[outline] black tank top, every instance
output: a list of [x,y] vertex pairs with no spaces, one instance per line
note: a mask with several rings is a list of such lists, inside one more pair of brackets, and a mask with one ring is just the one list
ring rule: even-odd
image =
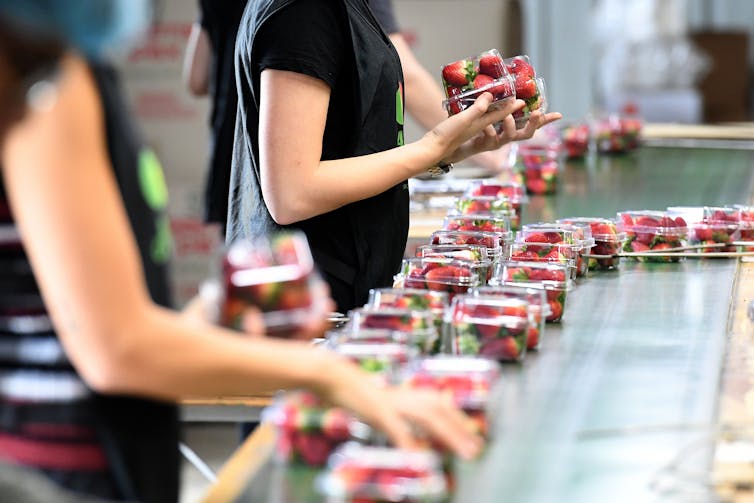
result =
[[[0,461],[37,469],[68,489],[109,499],[158,502],[177,501],[179,460],[177,410],[175,405],[134,397],[97,394],[85,385],[67,359],[47,315],[33,274],[14,226],[0,179]],[[91,68],[102,103],[110,161],[140,252],[150,294],[155,302],[165,306],[170,304],[167,271],[172,242],[166,212],[167,194],[159,161],[143,142],[131,121],[114,71],[107,66],[92,64]]]
[[[345,96],[349,103],[347,110],[335,117],[329,114],[323,142],[322,160],[359,156],[387,150],[403,144],[403,78],[398,54],[373,16],[365,0],[339,0],[345,11],[341,29],[351,46],[344,47],[346,63],[339,73],[344,76],[331,90],[330,104],[331,110]],[[317,264],[327,281],[340,312],[366,303],[369,289],[390,285],[403,257],[408,231],[408,184],[403,182],[374,197],[359,201],[293,225],[305,232]],[[248,3],[236,42],[236,76],[239,95],[229,209],[227,240],[260,235],[279,228],[272,219],[262,198],[258,162],[259,82],[260,70],[255,67],[256,35],[274,13],[295,4],[295,0],[261,0]]]

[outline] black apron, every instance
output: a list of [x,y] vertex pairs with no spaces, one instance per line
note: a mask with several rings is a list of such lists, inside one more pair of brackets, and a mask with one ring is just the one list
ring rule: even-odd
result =
[[[365,304],[370,288],[389,286],[403,256],[408,232],[408,187],[405,181],[378,195],[292,225],[305,232],[318,267],[329,284],[340,312]],[[332,93],[347,92],[352,94],[353,106],[348,133],[348,150],[339,157],[353,157],[387,150],[403,144],[403,77],[397,53],[375,19],[364,0],[341,0],[347,14],[349,39],[352,43],[349,68],[342,69],[349,74],[349,89],[334,89]],[[258,161],[259,74],[251,65],[255,36],[267,19],[296,0],[263,0],[248,3],[239,31],[236,50],[236,73],[239,101],[229,204],[228,241],[261,235],[280,228],[271,218],[261,195]],[[322,160],[334,158],[333,153],[323,150]]]

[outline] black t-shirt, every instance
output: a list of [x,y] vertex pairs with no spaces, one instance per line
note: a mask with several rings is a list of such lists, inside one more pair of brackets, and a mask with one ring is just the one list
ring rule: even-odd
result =
[[375,17],[384,31],[389,35],[400,32],[398,23],[395,17],[392,0],[369,0],[369,5],[374,14]]
[[[261,194],[258,159],[260,73],[265,69],[286,70],[305,74],[322,80],[332,89],[323,139],[322,160],[352,157],[386,150],[403,144],[403,95],[402,74],[397,54],[364,0],[260,0],[248,4],[238,33],[236,52],[237,86],[239,91],[227,240],[257,236],[279,228],[271,218]],[[383,193],[293,225],[306,233],[317,264],[329,285],[341,312],[365,303],[370,288],[390,285],[404,253],[408,227],[408,192],[406,183],[401,183]]]
[[210,78],[209,87],[212,103],[210,119],[211,141],[209,168],[205,185],[204,216],[206,222],[220,222],[224,227],[227,217],[228,196],[237,100],[234,66],[234,54],[236,34],[247,0],[200,0],[201,17],[200,24],[207,34],[211,45]]
[[[103,395],[88,389],[71,365],[55,333],[5,199],[0,176],[0,379],[14,381],[14,387],[0,387],[0,461],[37,469],[59,484],[74,491],[113,500],[156,502],[178,501],[178,421],[176,405],[128,396]],[[91,68],[102,104],[109,158],[139,251],[150,294],[155,302],[165,306],[171,304],[167,275],[172,242],[166,212],[167,194],[159,162],[151,151],[147,149],[130,120],[115,74],[110,67],[92,64]]]

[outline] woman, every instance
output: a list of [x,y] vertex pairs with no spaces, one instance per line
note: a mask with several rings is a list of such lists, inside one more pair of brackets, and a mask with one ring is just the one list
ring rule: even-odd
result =
[[130,122],[111,68],[90,59],[109,42],[122,43],[114,34],[129,31],[141,3],[134,0],[4,0],[0,4],[0,118],[2,181],[9,205],[2,211],[0,305],[0,418],[0,461],[35,468],[69,489],[106,498],[145,501],[177,501],[178,482],[178,425],[175,402],[183,397],[232,395],[306,386],[332,402],[350,408],[387,433],[401,446],[412,447],[411,422],[418,423],[460,454],[469,458],[479,452],[480,440],[465,429],[464,416],[434,394],[375,388],[371,378],[330,352],[314,350],[305,343],[245,337],[170,310],[165,272],[169,253],[165,216],[166,194],[158,161],[144,146]]
[[[520,100],[507,103],[498,110],[487,111],[492,96],[485,92],[471,108],[440,123],[418,142],[403,145],[403,78],[398,54],[372,14],[366,0],[257,0],[248,2],[236,41],[236,76],[239,102],[229,204],[228,240],[263,234],[281,226],[295,225],[306,233],[316,262],[328,282],[340,312],[365,303],[369,289],[390,285],[405,251],[408,227],[408,200],[407,179],[441,167],[447,170],[451,163],[479,152],[496,149],[507,142],[530,137],[538,127],[559,118],[560,114],[533,114],[525,128],[516,132],[511,114],[524,105]],[[503,132],[497,135],[491,124],[504,120]]]

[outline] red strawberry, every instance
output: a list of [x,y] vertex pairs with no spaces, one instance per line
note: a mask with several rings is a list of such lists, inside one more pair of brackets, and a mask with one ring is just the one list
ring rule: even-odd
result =
[[459,60],[444,67],[442,71],[442,77],[447,85],[459,86],[462,87],[468,85],[471,72],[470,70],[472,66],[471,62],[467,60]]
[[562,316],[563,312],[563,305],[559,302],[555,300],[552,300],[547,303],[550,305],[551,315],[547,317],[547,321],[555,321],[559,320]]
[[510,258],[511,260],[522,261],[536,261],[539,257],[536,252],[531,249],[526,249],[528,250],[518,252]]
[[482,343],[479,354],[483,356],[503,360],[517,359],[519,355],[520,351],[515,339],[511,337],[504,337],[500,338],[493,338],[487,339]]
[[645,227],[656,227],[660,225],[660,223],[657,219],[647,216],[642,216],[636,219],[635,225]]
[[645,252],[649,250],[649,246],[645,244],[638,241],[634,241],[632,242],[631,243],[631,248],[633,252]]
[[337,408],[330,408],[325,411],[322,418],[322,428],[325,435],[333,440],[347,440],[350,438],[349,419],[349,415],[345,410]]
[[519,57],[514,57],[508,65],[509,72],[517,76],[522,75],[531,78],[535,78],[535,72],[532,66],[523,58]]
[[675,220],[676,226],[681,227],[686,227],[687,225],[687,224],[683,218],[679,216],[675,218]]
[[612,235],[616,234],[615,229],[611,224],[603,223],[595,223],[591,224],[592,234],[595,235]]
[[559,251],[557,248],[553,248],[542,258],[544,258],[548,261],[553,261],[558,262],[565,258],[564,257]]
[[545,232],[544,235],[549,243],[557,243],[562,241],[562,237],[560,233],[556,232]]
[[514,87],[515,86],[516,97],[525,100],[534,97],[537,93],[537,89],[535,80],[525,75],[517,75],[515,79]]
[[527,179],[526,184],[528,191],[534,194],[545,194],[547,191],[547,182],[542,179]]
[[550,241],[547,235],[543,233],[539,233],[535,232],[530,234],[525,237],[525,242],[529,242],[532,243],[536,242],[541,243],[549,243]]
[[539,331],[538,327],[532,326],[528,328],[527,337],[527,349],[533,349],[537,347],[539,343]]
[[499,78],[504,75],[505,71],[504,68],[504,64],[501,58],[495,54],[484,54],[479,60],[479,72],[495,79]]
[[489,85],[493,83],[494,79],[491,77],[483,74],[479,74],[474,78],[473,85],[474,89],[479,89]]
[[657,251],[666,250],[672,248],[669,243],[664,243],[660,242],[662,243],[657,243],[652,249],[653,251]]
[[294,440],[294,447],[305,463],[311,466],[321,466],[325,464],[332,448],[331,443],[322,435],[318,433],[299,433]]

